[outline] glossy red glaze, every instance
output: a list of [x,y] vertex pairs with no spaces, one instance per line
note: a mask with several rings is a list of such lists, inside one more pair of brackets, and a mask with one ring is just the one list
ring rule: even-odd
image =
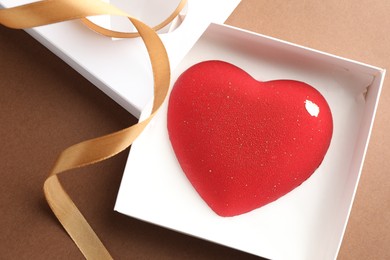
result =
[[257,81],[244,71],[234,65],[220,61],[207,61],[195,65],[183,73],[176,82],[170,96],[168,111],[168,132],[176,156],[185,174],[204,201],[220,216],[232,216],[245,213],[274,201],[294,189],[312,175],[322,162],[330,144],[333,128],[331,111],[326,101],[318,91],[306,83],[290,80],[279,80],[264,82]]

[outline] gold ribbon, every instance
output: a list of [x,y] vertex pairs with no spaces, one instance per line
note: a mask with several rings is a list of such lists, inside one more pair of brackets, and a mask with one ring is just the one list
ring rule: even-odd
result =
[[[85,166],[110,158],[129,147],[155,115],[167,96],[170,80],[170,70],[168,57],[165,49],[159,37],[154,30],[158,30],[162,28],[175,18],[188,1],[182,0],[172,14],[160,24],[152,28],[119,9],[99,0],[45,0],[11,8],[0,10],[0,24],[11,28],[22,29],[55,23],[69,20],[80,19],[89,27],[99,33],[110,37],[125,38],[140,36],[143,40],[147,49],[152,66],[154,81],[154,100],[151,115],[146,119],[134,125],[114,133],[79,143],[67,148],[61,153],[44,183],[43,189],[47,202],[62,225],[87,259],[112,259],[109,253],[88,223],[59,182],[57,174],[68,170]],[[115,15],[128,17],[139,33],[128,33],[112,31],[101,27],[94,24],[86,18],[95,15]]]

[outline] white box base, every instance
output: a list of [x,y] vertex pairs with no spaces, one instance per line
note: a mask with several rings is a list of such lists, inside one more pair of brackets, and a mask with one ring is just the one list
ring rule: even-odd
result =
[[319,90],[327,100],[332,110],[334,122],[334,132],[330,148],[320,168],[302,185],[278,200],[253,211],[236,217],[224,218],[217,215],[204,203],[186,178],[179,165],[172,150],[166,127],[167,102],[147,128],[132,146],[115,207],[121,213],[158,225],[270,259],[335,259],[341,243],[361,171],[376,108],[384,76],[384,70],[268,37],[223,25],[211,24],[173,73],[173,82],[185,70],[192,65],[201,61],[218,59],[232,63],[244,69],[255,78],[262,81],[285,78],[307,82]]

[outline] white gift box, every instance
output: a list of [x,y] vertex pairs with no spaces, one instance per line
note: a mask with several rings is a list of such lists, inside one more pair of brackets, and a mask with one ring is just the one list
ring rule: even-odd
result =
[[[77,21],[69,21],[30,29],[26,31],[118,103],[138,118],[141,111],[153,96],[153,78],[149,58],[141,38],[117,40],[101,36],[82,25]],[[163,30],[160,36],[167,50],[170,62],[171,68],[174,69],[211,22],[223,23],[239,3],[241,0],[189,0],[185,12],[185,16],[179,26],[173,31],[168,33]],[[170,15],[180,1],[176,0],[165,1],[157,0],[139,1],[105,0],[121,8],[131,15],[152,26],[156,25]],[[92,18],[102,24],[117,30],[132,30],[131,24],[122,17],[114,17],[104,16]],[[0,7],[13,7],[32,2],[31,0],[0,0]],[[171,24],[170,28],[176,26]]]
[[[166,125],[166,104],[132,147],[114,210],[127,215],[181,232],[257,255],[273,259],[332,259],[336,258],[342,239],[359,179],[385,72],[381,69],[268,37],[223,25],[213,24],[209,22],[223,22],[238,4],[239,0],[189,0],[184,20],[174,31],[160,34],[167,49],[173,71],[172,83],[190,65],[204,60],[217,59],[234,63],[248,72],[257,79],[263,81],[282,78],[294,79],[306,82],[316,87],[329,102],[334,117],[334,135],[328,152],[319,169],[301,186],[274,202],[248,213],[230,218],[219,217],[206,205],[189,183],[177,162],[168,139]],[[152,80],[149,60],[141,39],[114,40],[95,34],[75,20],[26,30],[34,37],[138,118],[142,110],[145,117],[148,113],[144,108],[152,97]],[[141,7],[136,10],[130,3],[128,12],[141,20],[155,24],[169,13],[179,0],[175,0],[164,6],[166,10],[159,9],[153,16],[143,16]],[[0,6],[10,7],[32,2],[27,0],[0,0]],[[105,17],[99,22],[123,26],[123,21]],[[121,0],[111,0],[115,4],[121,4]]]
[[[343,236],[361,172],[385,71],[375,67],[321,52],[262,35],[223,25],[211,24],[181,62],[173,73],[172,82],[185,70],[193,64],[207,60],[223,60],[239,66],[258,80],[265,81],[276,79],[292,79],[306,82],[318,89],[327,100],[332,111],[334,123],[334,131],[330,147],[322,164],[312,176],[300,186],[276,201],[246,214],[226,218],[216,215],[199,196],[183,173],[174,155],[168,136],[166,124],[167,102],[132,146],[114,210],[130,216],[174,230],[270,259],[332,259],[336,258]],[[147,115],[149,111],[144,111],[143,116]]]

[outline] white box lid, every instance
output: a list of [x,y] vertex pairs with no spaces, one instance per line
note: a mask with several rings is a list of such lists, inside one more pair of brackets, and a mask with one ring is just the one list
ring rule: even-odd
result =
[[[94,84],[135,116],[139,117],[141,111],[153,95],[153,79],[148,55],[140,38],[131,39],[115,40],[96,34],[77,21],[69,21],[25,30]],[[167,50],[172,70],[173,70],[211,22],[223,23],[239,3],[241,0],[189,0],[186,15],[181,25],[174,32],[159,34]],[[127,1],[129,9],[139,7],[134,12],[127,10],[130,15],[145,17],[149,17],[149,13],[145,14],[145,6],[152,6],[151,2]],[[33,2],[26,0],[0,0],[0,6],[7,7],[12,7]],[[159,4],[159,8],[166,7],[169,12],[180,0],[171,0],[169,5],[164,0],[164,5]],[[158,17],[155,10],[151,9],[151,16]],[[111,0],[114,4],[118,4],[122,0]],[[152,0],[157,3],[162,1]],[[147,19],[153,23],[153,19]],[[134,2],[139,4],[134,6]]]

